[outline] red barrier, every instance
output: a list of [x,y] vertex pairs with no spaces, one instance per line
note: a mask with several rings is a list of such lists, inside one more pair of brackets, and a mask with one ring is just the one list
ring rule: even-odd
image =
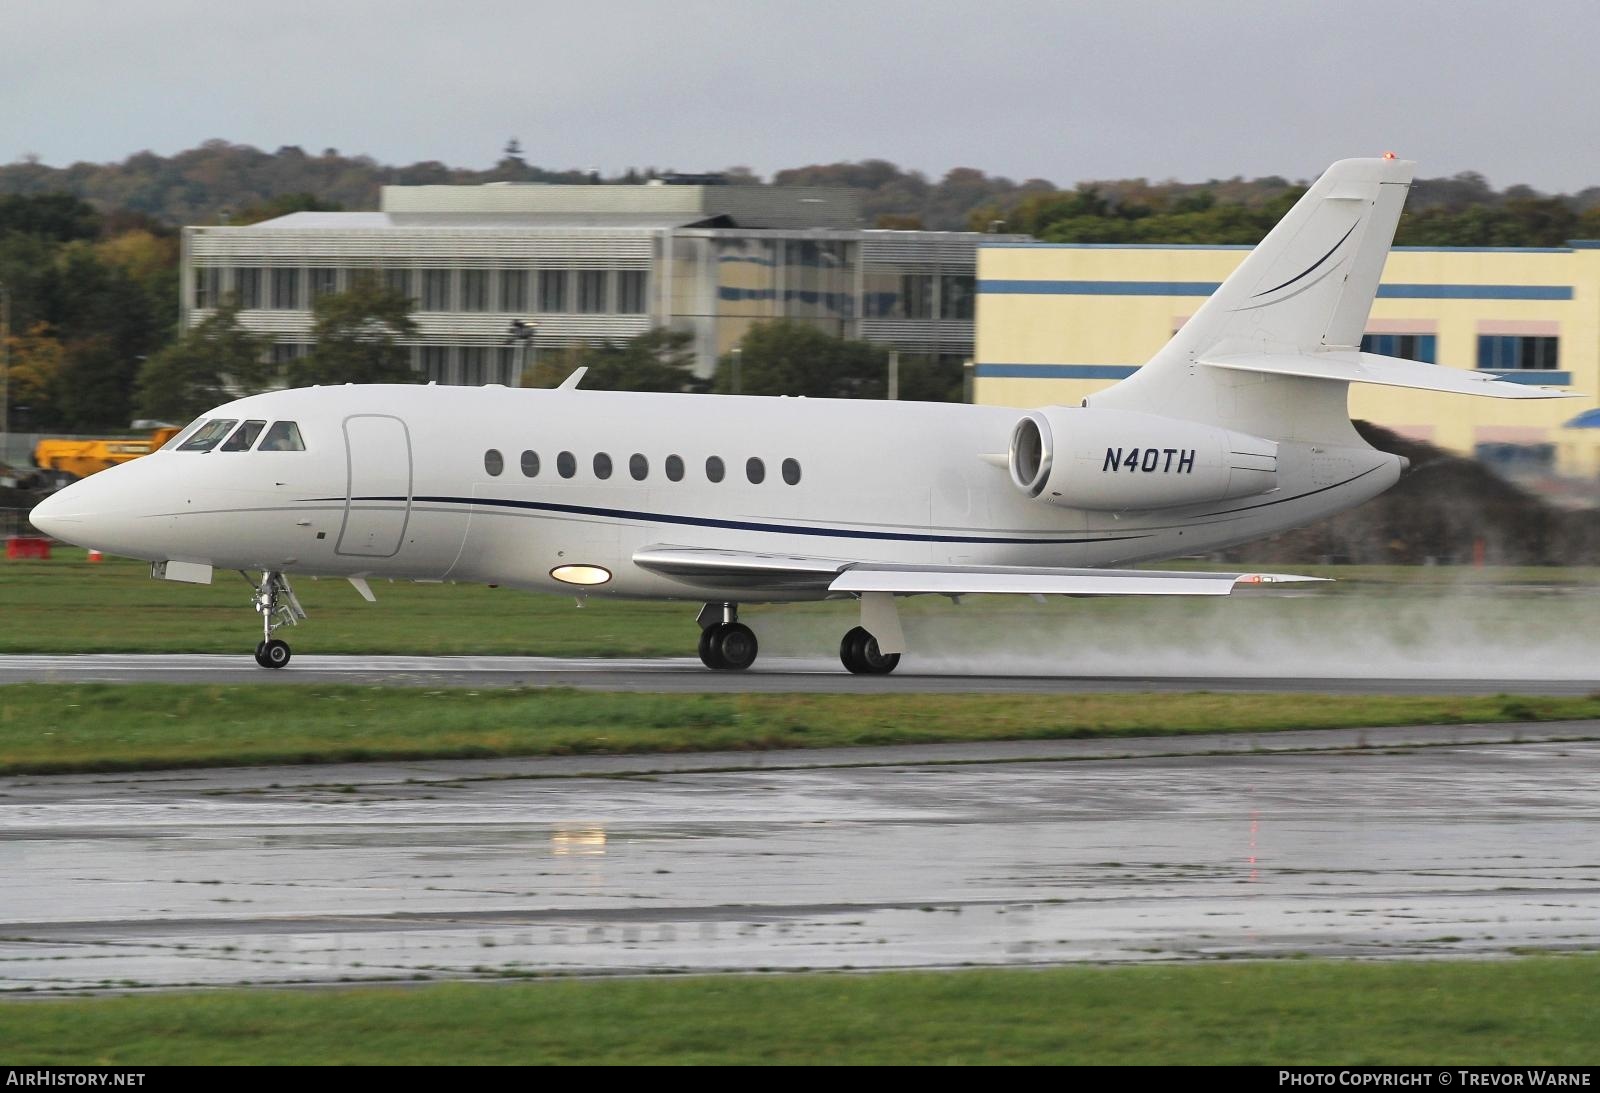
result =
[[6,556],[7,560],[30,559],[46,560],[50,558],[51,541],[47,538],[35,536],[9,536],[6,541]]

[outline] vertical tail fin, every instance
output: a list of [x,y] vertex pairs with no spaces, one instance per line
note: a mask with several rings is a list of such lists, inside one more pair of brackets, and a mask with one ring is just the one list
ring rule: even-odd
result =
[[1088,400],[1095,407],[1164,413],[1268,436],[1346,434],[1345,384],[1283,376],[1228,376],[1197,364],[1203,356],[1270,353],[1311,353],[1358,347],[1413,173],[1413,162],[1387,158],[1342,160],[1332,165],[1172,339],[1134,376]]

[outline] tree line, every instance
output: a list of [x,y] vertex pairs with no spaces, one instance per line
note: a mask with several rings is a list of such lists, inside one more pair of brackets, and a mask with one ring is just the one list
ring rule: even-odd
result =
[[[317,155],[292,146],[270,152],[214,140],[169,157],[142,152],[119,163],[50,167],[31,160],[0,166],[0,283],[9,302],[10,422],[17,429],[103,430],[127,426],[132,417],[178,418],[202,401],[259,384],[333,382],[400,375],[398,342],[410,335],[409,312],[372,285],[322,306],[348,308],[344,315],[318,312],[315,351],[304,359],[271,366],[264,343],[238,328],[231,313],[178,340],[178,225],[189,223],[251,223],[296,211],[375,207],[380,185],[503,181],[636,183],[656,173],[653,168],[631,169],[608,179],[532,166],[514,141],[493,169],[475,172],[430,161],[396,168],[328,149]],[[1305,189],[1282,177],[1185,183],[1132,180],[1089,182],[1064,190],[1041,178],[1018,182],[971,168],[955,168],[936,180],[880,159],[779,170],[774,185],[847,185],[861,188],[868,220],[882,227],[993,230],[1027,233],[1047,242],[1255,244]],[[1396,237],[1399,245],[1554,246],[1574,238],[1600,238],[1600,187],[1569,195],[1545,195],[1521,185],[1496,192],[1480,174],[1416,181]],[[755,327],[741,357],[741,389],[747,392],[880,397],[887,368],[883,349],[831,339],[800,323]],[[592,386],[656,385],[649,389],[731,389],[731,361],[709,382],[692,377],[683,338],[661,331],[641,343],[573,347],[544,357],[542,371],[589,364]],[[904,357],[902,398],[960,398],[961,378],[956,365]],[[726,179],[736,186],[764,181],[746,168],[731,168]],[[229,365],[205,371],[202,359],[220,352]]]

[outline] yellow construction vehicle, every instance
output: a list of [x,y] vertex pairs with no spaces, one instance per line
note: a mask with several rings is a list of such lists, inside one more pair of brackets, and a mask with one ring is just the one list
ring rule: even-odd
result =
[[179,426],[157,426],[148,437],[93,438],[46,438],[39,440],[34,449],[33,462],[50,485],[59,486],[154,452],[179,431]]

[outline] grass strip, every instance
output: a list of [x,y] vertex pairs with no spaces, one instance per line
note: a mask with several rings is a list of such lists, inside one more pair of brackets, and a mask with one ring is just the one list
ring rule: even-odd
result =
[[[1132,653],[1146,647],[1192,648],[1194,635],[1222,644],[1266,626],[1306,650],[1342,635],[1382,631],[1404,648],[1437,640],[1442,627],[1452,635],[1488,634],[1500,643],[1539,641],[1587,630],[1600,575],[1594,568],[1340,567],[1265,567],[1335,577],[1338,583],[1305,590],[1246,590],[1225,598],[1114,597],[1052,599],[1043,606],[1021,597],[974,597],[957,608],[940,597],[914,597],[901,602],[902,615],[918,649],[936,632],[951,649],[984,648],[1021,626],[1029,629],[1006,649],[1043,641],[1070,665],[1074,648],[1136,640]],[[297,654],[632,656],[694,656],[696,602],[617,602],[592,596],[580,611],[573,598],[467,585],[372,582],[379,604],[366,604],[343,580],[295,578],[295,590],[310,614],[309,623],[286,633]],[[209,587],[150,580],[146,564],[116,558],[90,565],[80,550],[62,547],[50,561],[0,561],[0,653],[229,653],[245,659],[260,637],[247,586],[235,573],[219,572]],[[765,655],[833,655],[841,635],[859,619],[852,601],[750,606],[741,615],[757,629]]]
[[1600,719],[1600,697],[1353,696],[1186,693],[1031,695],[930,695],[634,694],[555,689],[426,690],[344,685],[29,684],[0,685],[0,774],[51,773],[416,759],[752,750],[948,742],[1176,735],[1398,725]]
[[1600,1032],[1600,958],[1574,955],[1485,962],[1284,962],[904,973],[570,981],[289,992],[252,990],[0,1003],[0,1056],[13,1066],[52,1064],[148,1065],[287,1064],[1104,1064],[1385,1065],[1592,1064]]

